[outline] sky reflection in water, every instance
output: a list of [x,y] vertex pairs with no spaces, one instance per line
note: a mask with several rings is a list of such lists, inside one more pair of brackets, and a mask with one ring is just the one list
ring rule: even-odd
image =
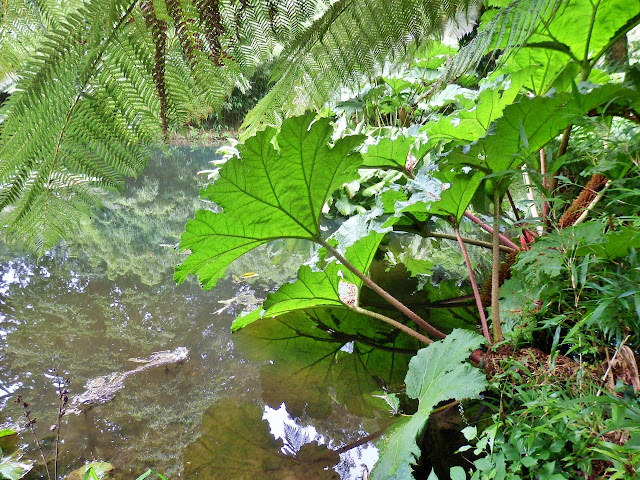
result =
[[[243,437],[259,438],[259,432],[271,432],[269,462],[276,468],[283,457],[294,457],[300,453],[333,459],[331,450],[353,444],[388,421],[383,411],[359,417],[325,394],[321,400],[331,405],[314,406],[311,399],[296,401],[296,419],[273,396],[273,389],[295,388],[283,374],[275,385],[267,385],[261,372],[267,364],[271,372],[279,366],[266,363],[270,358],[248,350],[251,338],[240,351],[228,328],[233,318],[257,297],[291,277],[302,258],[300,245],[277,244],[258,251],[232,266],[230,274],[259,273],[247,282],[221,281],[213,291],[202,291],[193,280],[177,287],[172,281],[172,266],[183,258],[174,248],[187,218],[201,205],[197,197],[202,180],[195,176],[214,156],[212,150],[175,149],[169,157],[158,155],[142,177],[128,184],[126,197],[107,197],[104,210],[95,214],[75,243],[57,249],[38,261],[11,248],[0,247],[0,364],[1,423],[11,424],[20,420],[21,411],[10,401],[17,390],[31,404],[47,449],[52,447],[48,426],[53,422],[55,403],[53,380],[44,374],[56,363],[71,379],[71,394],[81,393],[88,379],[136,367],[128,359],[182,346],[190,349],[190,360],[183,364],[147,370],[127,380],[125,388],[109,403],[95,407],[85,415],[66,417],[63,429],[62,466],[71,470],[92,459],[113,462],[120,478],[132,478],[150,467],[167,474],[169,478],[190,478],[194,455],[202,457],[202,444],[210,434],[207,418],[220,410],[230,422],[255,429]],[[361,477],[365,465],[371,467],[378,455],[374,447],[366,443],[341,454],[335,465],[318,466],[321,471],[349,480]],[[311,471],[284,464],[287,475],[273,478],[307,478]],[[240,471],[232,477],[220,477],[222,470],[214,468],[200,472],[196,478],[244,478]],[[301,444],[290,444],[292,432],[296,433]],[[246,460],[249,451],[233,452]],[[236,415],[251,413],[249,422]],[[228,445],[244,449],[237,441]]]

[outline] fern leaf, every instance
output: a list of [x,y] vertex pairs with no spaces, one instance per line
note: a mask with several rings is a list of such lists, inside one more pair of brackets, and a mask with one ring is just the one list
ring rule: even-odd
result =
[[[277,82],[270,91],[247,116],[243,125],[245,137],[268,125],[278,125],[283,116],[298,114],[309,108],[322,106],[327,102],[335,99],[342,86],[354,87],[379,70],[385,62],[405,58],[415,48],[423,47],[432,38],[441,34],[447,20],[468,9],[471,1],[451,1],[447,2],[406,0],[358,2],[353,0],[339,0],[331,5],[328,10],[300,35],[295,38],[276,63]],[[553,15],[561,0],[517,0],[501,10],[495,17],[444,69],[441,84],[445,84],[477,66],[487,54],[501,52],[504,57],[521,46],[541,22]]]

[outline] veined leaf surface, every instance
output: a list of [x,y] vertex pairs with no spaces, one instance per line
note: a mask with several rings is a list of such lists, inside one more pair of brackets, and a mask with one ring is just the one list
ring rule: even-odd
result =
[[465,362],[471,352],[480,346],[483,341],[482,337],[469,331],[457,329],[440,341],[436,342],[421,350],[411,359],[405,380],[408,397],[419,399],[418,411],[409,419],[402,422],[381,447],[381,457],[373,471],[372,480],[388,479],[407,465],[414,465],[421,451],[416,443],[416,438],[423,429],[434,406],[442,401],[452,399],[476,398],[487,387],[487,382],[482,372]]
[[[262,306],[244,316],[237,318],[232,325],[232,331],[236,331],[263,317],[273,317],[297,310],[321,307],[340,308],[357,302],[362,281],[343,266],[334,261],[321,270],[315,271],[306,264],[299,268],[297,281],[281,286],[276,292],[270,293]],[[338,244],[337,248],[346,247],[345,258],[360,271],[366,273],[369,268],[380,243],[391,227],[383,228],[378,225],[376,220],[371,221],[364,215],[358,215],[345,222],[332,237]],[[341,292],[341,281],[348,282],[344,284]]]
[[408,153],[412,146],[415,142],[415,138],[411,137],[399,137],[394,139],[386,138],[382,138],[378,144],[369,146],[367,150],[363,155],[364,160],[363,165],[369,168],[383,168],[381,169],[391,168],[404,171]]
[[496,173],[516,168],[523,164],[527,155],[537,151],[555,137],[578,117],[587,112],[617,98],[634,97],[634,92],[619,85],[610,84],[584,93],[562,93],[552,97],[544,97],[522,98],[519,102],[512,104],[505,108],[503,117],[496,121],[494,131],[468,147],[458,148],[447,157],[452,164],[462,164],[479,168],[487,173]]
[[[570,90],[571,80],[577,80],[581,72],[580,66],[587,60],[592,60],[608,47],[619,31],[627,25],[631,26],[639,21],[640,2],[636,0],[610,0],[604,1],[574,0],[570,2],[565,2],[549,22],[542,22],[536,31],[521,48],[512,55],[501,71],[508,71],[521,66],[540,65],[540,68],[532,72],[525,87],[539,95],[545,94],[552,87],[560,91]],[[595,81],[595,76],[591,75],[588,81]],[[585,28],[574,28],[582,24]]]
[[[401,212],[409,212],[414,213],[427,212],[431,215],[435,215],[445,217],[454,216],[458,222],[460,221],[473,197],[482,180],[483,176],[479,171],[472,171],[465,173],[459,169],[451,169],[446,167],[441,171],[433,173],[433,178],[426,177],[432,183],[434,178],[442,182],[438,193],[431,202],[427,196],[422,193],[409,201],[407,206],[402,207]],[[422,174],[416,180],[429,185]]]
[[352,152],[353,148],[363,141],[363,136],[349,136],[337,141],[330,147],[332,128],[328,119],[314,120],[313,114],[285,120],[277,137],[277,149],[274,144],[275,128],[260,132],[238,147],[240,156],[227,162],[221,170],[218,180],[202,192],[202,197],[222,207],[222,214],[206,210],[197,210],[195,218],[188,222],[180,244],[181,249],[188,249],[192,252],[182,264],[176,267],[175,280],[182,283],[189,274],[197,274],[204,289],[213,287],[223,275],[231,262],[255,247],[278,238],[299,238],[317,240],[320,236],[320,220],[322,208],[330,195],[340,186],[357,178],[357,169],[362,161],[360,154]]
[[503,77],[490,84],[485,84],[472,108],[457,112],[453,115],[446,115],[436,122],[427,123],[423,129],[427,132],[429,139],[428,145],[432,145],[441,140],[454,140],[458,142],[471,142],[477,140],[486,134],[492,122],[501,116],[505,108],[514,101],[524,83],[538,67],[531,66]]

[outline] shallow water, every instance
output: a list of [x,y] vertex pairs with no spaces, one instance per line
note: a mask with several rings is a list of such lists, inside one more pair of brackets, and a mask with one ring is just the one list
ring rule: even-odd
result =
[[[48,431],[56,412],[55,380],[48,371],[55,364],[71,379],[71,395],[81,393],[88,379],[137,367],[129,358],[145,358],[153,352],[184,346],[191,350],[188,362],[151,369],[132,376],[113,400],[81,414],[65,416],[62,427],[61,470],[67,472],[91,460],[109,461],[116,467],[116,478],[134,478],[149,467],[166,474],[168,478],[239,479],[260,476],[265,479],[360,479],[366,465],[370,469],[378,454],[367,438],[389,423],[387,412],[364,400],[370,391],[346,392],[345,385],[333,384],[326,368],[334,368],[334,359],[324,369],[301,360],[301,356],[316,354],[313,343],[295,344],[296,362],[274,353],[271,340],[255,341],[261,334],[230,334],[230,323],[254,298],[264,297],[265,291],[291,278],[309,248],[303,243],[282,243],[257,251],[233,265],[228,278],[209,291],[202,291],[193,279],[177,287],[172,280],[172,267],[182,256],[174,248],[187,218],[205,204],[196,198],[204,177],[195,173],[216,157],[212,149],[175,148],[168,154],[158,153],[143,176],[128,184],[125,197],[110,195],[90,222],[85,222],[79,239],[37,260],[14,249],[0,246],[0,395],[2,424],[24,424],[19,407],[12,402],[18,392],[29,402],[46,450],[51,452],[53,434]],[[349,349],[338,343],[332,351],[317,353],[324,358],[339,358],[343,369]],[[27,432],[20,437],[29,457],[38,458]],[[233,279],[249,271],[258,274],[249,280]],[[351,378],[342,371],[339,378]]]

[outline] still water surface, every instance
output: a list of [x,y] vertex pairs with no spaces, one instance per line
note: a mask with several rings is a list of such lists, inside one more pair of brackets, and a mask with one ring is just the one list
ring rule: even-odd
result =
[[[66,415],[62,428],[62,464],[65,472],[92,460],[110,461],[116,468],[116,478],[132,479],[150,467],[172,478],[227,479],[261,478],[266,479],[357,479],[376,461],[377,452],[367,438],[387,425],[388,413],[350,402],[338,401],[346,396],[320,370],[276,359],[268,345],[230,332],[231,321],[257,297],[290,278],[304,258],[306,245],[276,244],[252,254],[233,265],[228,278],[209,291],[202,291],[193,279],[177,287],[172,279],[172,268],[182,257],[174,248],[185,222],[196,208],[207,207],[197,196],[205,177],[196,173],[216,157],[213,149],[174,148],[167,154],[157,154],[142,177],[128,183],[125,197],[110,195],[74,243],[56,249],[40,260],[6,247],[0,247],[0,380],[1,424],[23,424],[19,407],[12,402],[18,392],[30,403],[46,448],[51,448],[56,399],[53,378],[47,371],[56,364],[71,379],[71,395],[82,392],[88,379],[137,367],[129,358],[144,358],[155,352],[185,346],[191,353],[187,363],[146,370],[126,380],[126,387],[111,401],[79,415]],[[30,457],[37,458],[26,432],[20,437]],[[259,275],[244,282],[237,278],[250,271]],[[349,351],[337,346],[343,356]]]

